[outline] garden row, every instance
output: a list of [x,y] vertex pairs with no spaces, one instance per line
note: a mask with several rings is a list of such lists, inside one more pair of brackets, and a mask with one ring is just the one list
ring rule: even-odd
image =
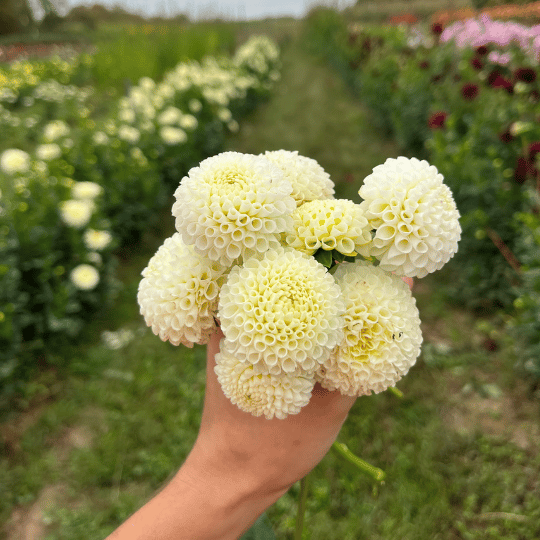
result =
[[[151,226],[186,172],[206,157],[221,151],[227,132],[238,130],[238,119],[268,93],[272,84],[279,76],[279,50],[273,42],[262,36],[253,37],[238,49],[232,58],[208,57],[201,62],[182,62],[165,74],[161,83],[145,76],[103,116],[85,102],[92,94],[92,89],[82,89],[70,84],[70,77],[78,71],[70,64],[55,59],[44,63],[43,74],[33,71],[32,85],[19,85],[20,65],[1,72],[12,83],[4,85],[4,121],[26,137],[24,146],[0,149],[0,381],[8,393],[15,391],[17,382],[25,379],[39,356],[49,361],[62,344],[73,340],[96,311],[110,304],[118,291],[116,248],[136,244]],[[92,64],[91,56],[73,60],[78,65]],[[54,119],[43,108],[58,115]]]
[[455,23],[445,28],[437,23],[428,28],[348,26],[335,11],[318,9],[307,21],[306,39],[312,49],[330,60],[352,86],[364,104],[369,107],[374,122],[383,132],[396,138],[404,153],[426,159],[438,168],[453,191],[460,212],[463,231],[459,252],[450,264],[451,280],[449,293],[462,304],[486,314],[502,308],[517,339],[520,368],[535,380],[540,378],[540,182],[537,157],[540,152],[540,80],[538,68],[540,27],[525,27],[515,23],[493,21],[487,17]]

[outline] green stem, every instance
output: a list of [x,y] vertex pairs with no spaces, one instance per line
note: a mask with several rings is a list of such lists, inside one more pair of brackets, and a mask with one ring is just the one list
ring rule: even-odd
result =
[[402,392],[398,389],[395,387],[390,386],[388,389],[390,392],[394,394],[397,398],[402,399],[404,396],[403,392]]
[[302,540],[302,537],[307,497],[307,489],[308,479],[309,473],[300,480],[300,492],[298,506],[298,510],[296,524],[296,529],[295,533],[294,540]]
[[339,454],[352,464],[361,470],[369,475],[375,480],[379,482],[382,482],[385,476],[384,471],[366,462],[351,452],[345,444],[336,442],[333,443],[332,448]]

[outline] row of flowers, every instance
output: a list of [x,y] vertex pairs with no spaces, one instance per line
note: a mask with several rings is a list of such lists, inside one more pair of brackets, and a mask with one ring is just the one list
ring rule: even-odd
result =
[[48,123],[36,134],[34,147],[4,149],[0,154],[0,364],[3,379],[24,368],[24,353],[51,350],[51,339],[57,344],[77,336],[94,311],[113,300],[119,286],[115,273],[117,260],[113,253],[116,247],[135,244],[156,221],[159,210],[171,195],[185,171],[205,157],[220,151],[227,133],[238,129],[238,118],[268,94],[273,81],[279,78],[279,49],[269,40],[261,35],[246,42],[231,59],[208,58],[202,62],[181,63],[160,82],[145,77],[119,101],[107,117],[95,118],[87,112],[74,118],[57,119]]
[[536,40],[539,29],[494,21],[484,18],[446,27],[437,23],[428,30],[399,28],[363,29],[357,25],[344,35],[341,51],[347,62],[350,77],[361,99],[371,110],[374,123],[397,140],[408,153],[425,157],[442,173],[452,190],[462,217],[463,235],[459,253],[452,263],[454,269],[452,297],[487,314],[501,307],[513,313],[511,323],[521,342],[520,364],[533,376],[540,377],[539,347],[540,325],[540,302],[538,284],[540,224],[537,216],[540,203],[536,158],[540,141],[540,91]]

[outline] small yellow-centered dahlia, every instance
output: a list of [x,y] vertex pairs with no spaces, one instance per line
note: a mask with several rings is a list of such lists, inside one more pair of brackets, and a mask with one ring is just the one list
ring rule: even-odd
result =
[[366,177],[359,193],[363,200],[360,206],[375,232],[369,254],[379,259],[381,268],[401,275],[420,278],[441,268],[457,252],[461,231],[458,211],[450,189],[443,182],[443,177],[436,168],[424,160],[420,161],[415,158],[388,158],[385,163],[374,168],[372,174]]
[[36,154],[37,158],[46,161],[50,161],[59,158],[62,154],[61,148],[58,144],[54,143],[50,143],[46,144],[39,145],[36,149]]
[[207,343],[210,336],[216,327],[214,318],[217,308],[219,291],[224,278],[225,268],[218,263],[202,257],[195,252],[192,247],[184,244],[178,232],[171,237],[165,240],[142,273],[143,277],[138,288],[138,303],[146,324],[164,341],[168,341],[174,345],[182,344],[191,347],[196,343],[202,344]]
[[278,150],[276,151],[266,151],[264,156],[280,168],[283,172],[286,178],[291,184],[293,188],[292,196],[295,200],[297,205],[301,205],[303,202],[308,201],[333,198],[334,194],[334,185],[329,175],[314,159],[299,155],[297,151]]
[[182,129],[169,126],[165,126],[160,129],[160,135],[162,139],[166,144],[171,145],[175,145],[185,143],[188,139],[186,132]]
[[91,200],[99,196],[103,192],[103,188],[98,184],[94,182],[86,181],[76,182],[73,184],[71,193],[73,198],[77,199],[86,200]]
[[247,259],[242,266],[237,266],[232,269],[220,294],[218,313],[225,339],[225,345],[238,361],[252,364],[257,372],[277,375],[284,373],[313,372],[327,358],[334,347],[341,341],[344,305],[340,290],[331,274],[313,258],[293,249],[280,248],[267,251],[263,256]]
[[91,290],[95,288],[98,284],[100,279],[99,273],[93,266],[86,264],[80,264],[72,270],[70,274],[70,278],[75,287],[81,290]]
[[359,205],[345,199],[329,199],[305,202],[292,213],[293,227],[285,236],[286,244],[309,255],[313,254],[320,248],[330,251],[334,249],[347,256],[354,256],[358,254],[368,255],[367,246],[371,240],[371,228]]
[[345,323],[343,340],[317,372],[316,377],[323,387],[332,390],[339,390],[342,394],[352,396],[368,395],[381,392],[394,385],[407,373],[418,357],[422,340],[419,315],[414,298],[408,286],[397,276],[389,273],[365,261],[355,261],[355,263],[342,263],[335,274],[335,278],[342,291],[346,309],[344,317]]
[[285,180],[280,169],[263,157],[233,152],[226,152],[202,161],[199,166],[191,169],[175,192],[176,201],[173,205],[172,212],[176,220],[176,228],[182,235],[184,242],[193,246],[198,253],[228,267],[243,258],[278,247],[280,234],[289,228],[290,216],[296,205],[290,194],[292,189],[290,183]]
[[77,228],[81,228],[89,222],[95,206],[91,200],[78,200],[72,199],[62,202],[60,205],[60,212],[62,220],[68,225]]
[[28,171],[30,167],[30,158],[29,154],[19,149],[6,149],[0,156],[0,169],[7,174],[14,174],[21,171],[23,173]]
[[84,243],[89,250],[98,251],[105,249],[110,243],[112,239],[110,232],[91,229],[85,231],[83,237]]
[[310,400],[315,381],[312,375],[304,374],[283,374],[279,375],[263,374],[257,374],[251,364],[238,361],[234,354],[227,350],[222,339],[220,352],[216,356],[217,364],[214,369],[225,396],[242,410],[256,416],[264,415],[268,419],[276,418],[283,419],[292,414],[297,414]]

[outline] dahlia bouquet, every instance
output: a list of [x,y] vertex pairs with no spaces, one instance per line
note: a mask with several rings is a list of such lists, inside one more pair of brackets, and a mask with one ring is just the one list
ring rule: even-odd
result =
[[225,395],[241,409],[256,416],[281,419],[299,412],[309,401],[315,383],[350,396],[370,395],[391,388],[407,373],[418,357],[422,340],[419,315],[414,298],[402,276],[420,278],[441,268],[456,252],[461,233],[459,215],[451,192],[434,166],[414,158],[398,157],[374,168],[359,190],[361,204],[334,198],[334,184],[317,161],[290,151],[281,150],[255,155],[227,152],[206,159],[187,173],[176,190],[172,211],[177,232],[165,241],[143,270],[138,292],[139,307],[147,325],[164,341],[189,346],[206,343],[219,325],[224,334],[216,360],[215,372]]

